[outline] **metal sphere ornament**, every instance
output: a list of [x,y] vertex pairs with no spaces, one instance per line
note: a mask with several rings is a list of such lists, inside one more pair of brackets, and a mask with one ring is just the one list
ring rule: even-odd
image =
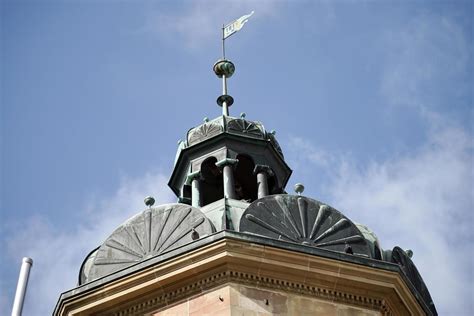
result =
[[153,197],[149,196],[147,196],[144,200],[145,205],[149,207],[153,206],[155,202],[155,199]]
[[295,183],[294,189],[297,194],[300,195],[302,194],[305,188],[303,184],[301,183],[297,183],[296,185]]
[[216,75],[220,78],[224,77],[229,78],[233,75],[235,71],[235,67],[233,63],[232,62],[228,60],[223,59],[225,60],[220,59],[214,64],[213,69]]

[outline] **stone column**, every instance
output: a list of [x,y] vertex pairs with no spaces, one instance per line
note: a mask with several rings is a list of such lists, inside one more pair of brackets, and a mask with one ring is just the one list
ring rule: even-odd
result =
[[269,195],[268,182],[268,176],[272,176],[273,175],[273,171],[272,170],[269,166],[265,165],[255,165],[254,172],[257,176],[258,197],[259,199]]
[[233,171],[233,167],[238,163],[238,159],[224,158],[226,159],[221,160],[216,163],[216,166],[222,169],[223,171],[224,196],[225,198],[236,199],[235,186]]
[[194,207],[200,207],[201,205],[200,183],[201,181],[201,172],[199,171],[195,171],[197,172],[190,173],[187,178],[186,180],[186,184],[191,184],[191,205]]

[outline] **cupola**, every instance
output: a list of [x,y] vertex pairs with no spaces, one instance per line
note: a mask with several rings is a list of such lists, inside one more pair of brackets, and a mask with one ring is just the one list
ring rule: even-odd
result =
[[179,202],[206,209],[212,210],[214,221],[216,228],[229,229],[236,229],[237,224],[232,219],[232,215],[223,220],[220,215],[235,214],[235,210],[229,212],[229,208],[245,209],[251,202],[269,195],[284,193],[285,188],[292,171],[285,162],[282,150],[276,139],[274,131],[267,131],[261,122],[248,120],[245,113],[241,113],[239,117],[229,116],[229,108],[234,102],[233,97],[227,94],[227,79],[231,77],[235,70],[234,64],[228,60],[222,59],[215,63],[213,69],[215,73],[223,81],[223,93],[217,99],[217,104],[222,107],[222,115],[212,120],[205,118],[202,124],[190,129],[187,133],[184,141],[180,141],[174,168],[169,183],[170,187],[178,198]]

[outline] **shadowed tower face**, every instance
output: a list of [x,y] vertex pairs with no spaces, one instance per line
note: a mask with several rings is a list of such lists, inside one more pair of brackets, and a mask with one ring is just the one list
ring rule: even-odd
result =
[[227,80],[235,73],[235,64],[225,59],[220,59],[214,65],[214,72],[222,80],[223,92],[217,99],[222,115],[191,128],[179,145],[169,184],[178,199],[177,203],[154,206],[154,198],[145,198],[146,208],[116,228],[106,240],[86,257],[80,269],[78,288],[62,294],[54,313],[58,315],[92,314],[99,315],[192,315],[211,314],[230,315],[256,312],[287,315],[313,314],[336,315],[436,315],[436,310],[426,286],[410,258],[412,254],[397,247],[384,251],[375,235],[369,228],[353,222],[341,212],[324,203],[302,195],[305,186],[299,184],[295,186],[296,195],[286,193],[285,187],[292,172],[287,164],[274,132],[267,131],[261,122],[247,119],[244,113],[237,117],[229,115],[229,108],[235,101],[227,92]]

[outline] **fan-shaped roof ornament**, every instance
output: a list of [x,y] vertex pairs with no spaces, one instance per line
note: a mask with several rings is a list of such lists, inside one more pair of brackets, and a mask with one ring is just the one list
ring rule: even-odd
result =
[[215,230],[208,218],[198,208],[183,204],[167,204],[156,207],[151,207],[133,217],[120,226],[107,238],[103,244],[86,259],[87,263],[82,266],[88,270],[82,271],[83,278],[82,283],[88,282],[141,262],[147,259],[164,253],[189,243],[201,237],[212,234]]
[[351,246],[353,253],[360,256],[371,257],[370,247],[363,235],[352,221],[335,209],[318,201],[302,196],[279,194],[259,199],[250,204],[241,217],[240,226],[240,231],[259,235],[271,238],[339,252],[345,252],[346,246]]

